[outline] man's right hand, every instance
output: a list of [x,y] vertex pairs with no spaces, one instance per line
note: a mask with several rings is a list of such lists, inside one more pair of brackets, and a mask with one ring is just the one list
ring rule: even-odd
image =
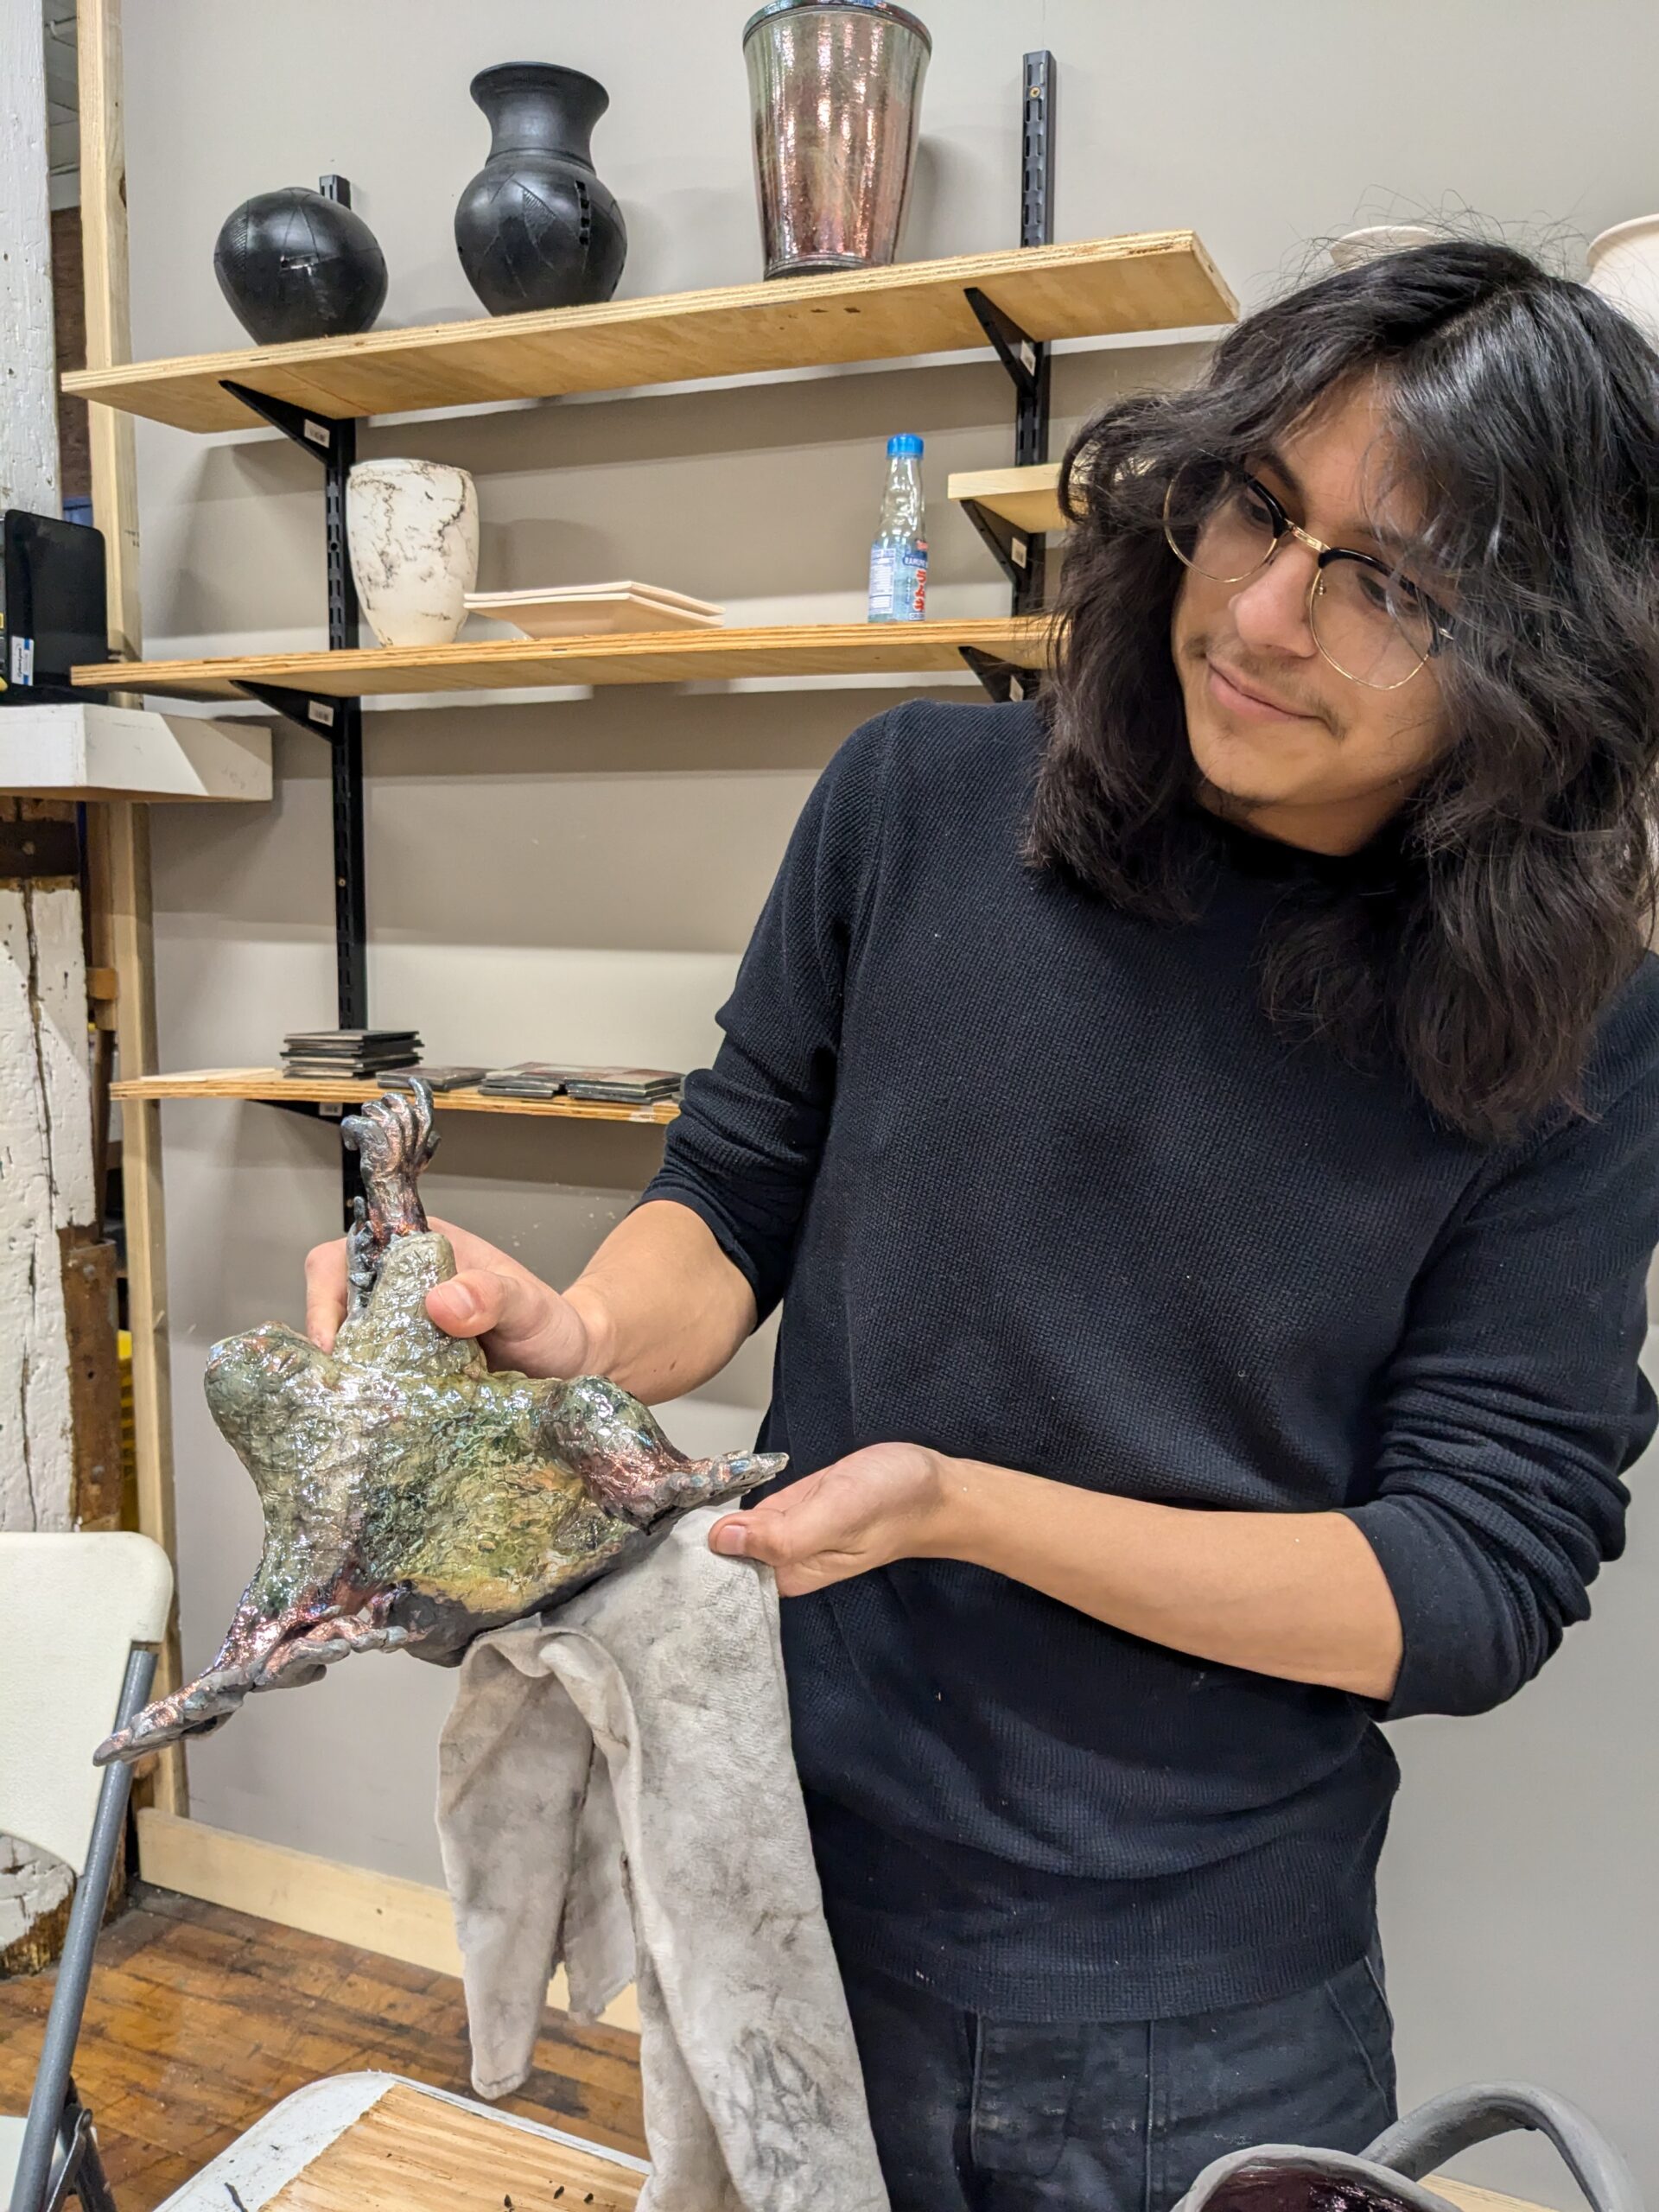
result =
[[[436,1325],[452,1337],[480,1338],[490,1365],[539,1376],[569,1377],[601,1370],[594,1329],[576,1306],[511,1256],[477,1236],[434,1217],[429,1227],[448,1237],[454,1255],[458,1274],[428,1294],[427,1313]],[[306,1261],[307,1334],[323,1351],[330,1351],[346,1308],[346,1247],[342,1237],[313,1248]]]

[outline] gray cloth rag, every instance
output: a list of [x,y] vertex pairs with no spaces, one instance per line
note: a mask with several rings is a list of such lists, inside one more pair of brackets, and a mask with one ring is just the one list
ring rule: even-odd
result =
[[487,2099],[507,2094],[528,2075],[550,1973],[563,1960],[576,2013],[593,2018],[632,1980],[638,1986],[646,2134],[652,2167],[639,2212],[887,2212],[852,2032],[827,1929],[791,1750],[772,1571],[708,1551],[714,1510],[691,1512],[649,1554],[576,1596],[549,1619],[518,1623],[482,1637],[468,1649],[440,1748],[438,1830],[463,1963],[476,2089]]

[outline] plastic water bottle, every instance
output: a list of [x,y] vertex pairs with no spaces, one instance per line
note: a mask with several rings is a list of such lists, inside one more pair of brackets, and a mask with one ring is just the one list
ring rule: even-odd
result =
[[925,618],[927,551],[920,462],[925,442],[918,434],[899,434],[887,439],[888,473],[877,536],[871,549],[868,619],[872,622],[919,620]]

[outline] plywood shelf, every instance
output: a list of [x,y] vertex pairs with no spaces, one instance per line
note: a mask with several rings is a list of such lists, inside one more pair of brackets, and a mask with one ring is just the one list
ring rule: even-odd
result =
[[[354,1106],[381,1093],[385,1085],[372,1077],[349,1080],[289,1078],[273,1067],[188,1071],[135,1078],[113,1084],[111,1095],[117,1099],[164,1102],[182,1099],[210,1099]],[[677,1118],[679,1109],[673,1101],[658,1101],[641,1105],[568,1099],[514,1099],[486,1095],[475,1090],[461,1089],[435,1095],[436,1110],[537,1116],[663,1126]]]
[[1006,521],[1014,529],[1033,535],[1064,529],[1068,522],[1058,502],[1059,462],[951,474],[947,481],[948,496],[953,502],[972,501]]
[[62,378],[66,391],[194,433],[250,428],[261,420],[224,387],[226,379],[330,417],[353,417],[980,348],[986,338],[964,296],[975,287],[1037,340],[1211,326],[1235,319],[1237,303],[1193,232],[1173,231],[943,259],[560,309],[86,370]]
[[219,699],[238,696],[238,684],[262,683],[327,696],[364,696],[477,690],[677,683],[741,678],[842,675],[932,675],[963,669],[962,649],[968,646],[1022,667],[1044,667],[1049,657],[1049,626],[1041,621],[1004,617],[914,623],[779,626],[543,640],[515,639],[404,650],[372,648],[191,660],[90,664],[73,671],[77,686]]

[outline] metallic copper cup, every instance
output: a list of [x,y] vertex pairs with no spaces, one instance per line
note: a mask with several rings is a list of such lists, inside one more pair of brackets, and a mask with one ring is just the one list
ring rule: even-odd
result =
[[744,47],[750,90],[757,185],[767,278],[884,264],[895,259],[913,169],[922,86],[931,50],[931,35],[919,19],[891,0],[770,0],[746,24]]

